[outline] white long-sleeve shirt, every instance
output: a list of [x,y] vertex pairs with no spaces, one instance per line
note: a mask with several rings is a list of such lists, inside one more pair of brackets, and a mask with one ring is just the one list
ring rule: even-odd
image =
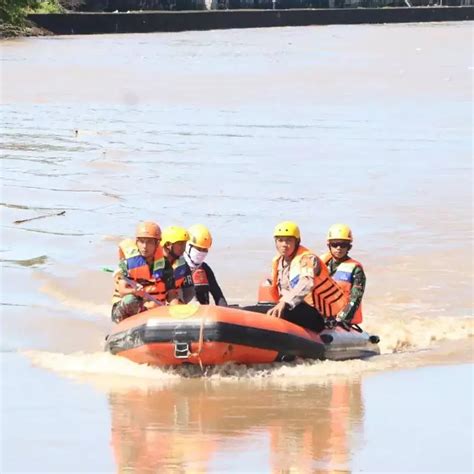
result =
[[310,294],[314,288],[314,275],[317,270],[318,262],[317,258],[313,258],[313,265],[305,265],[305,267],[301,269],[299,279],[295,287],[291,288],[290,283],[290,263],[281,258],[278,265],[278,285],[281,296],[282,294],[280,301],[283,301],[288,304],[291,309],[300,304],[308,294]]

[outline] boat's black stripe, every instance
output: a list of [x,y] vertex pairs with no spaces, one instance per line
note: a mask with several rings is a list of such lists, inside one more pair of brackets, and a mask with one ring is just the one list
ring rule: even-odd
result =
[[[238,325],[238,324],[211,321],[204,324],[204,342],[219,342],[242,345],[260,349],[271,350],[281,354],[317,359],[324,358],[325,346],[322,342],[313,341],[299,336],[270,330]],[[114,354],[146,344],[155,343],[198,342],[200,334],[200,323],[181,322],[177,323],[164,323],[157,327],[151,327],[143,325],[109,336],[107,343],[107,349]]]

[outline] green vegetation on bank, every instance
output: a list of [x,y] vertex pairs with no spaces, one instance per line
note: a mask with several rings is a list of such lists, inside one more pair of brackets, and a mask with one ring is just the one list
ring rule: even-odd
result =
[[33,8],[28,8],[27,13],[61,13],[65,11],[61,3],[57,0],[47,0],[45,1],[41,1],[37,2]]
[[25,18],[28,13],[59,13],[65,10],[64,9],[59,0],[0,0],[0,18],[3,26],[21,27],[25,25]]

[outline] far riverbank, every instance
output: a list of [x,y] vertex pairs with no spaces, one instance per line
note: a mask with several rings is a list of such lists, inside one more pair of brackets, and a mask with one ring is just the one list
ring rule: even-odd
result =
[[181,31],[297,26],[351,24],[410,23],[419,22],[472,21],[474,17],[474,6],[464,6],[462,7],[422,7],[408,8],[306,9],[284,10],[238,10],[216,11],[189,11],[179,12],[163,11],[141,12],[120,12],[114,13],[92,12],[60,14],[32,14],[27,17],[39,27],[59,35],[78,34],[137,33],[158,32],[176,32]]

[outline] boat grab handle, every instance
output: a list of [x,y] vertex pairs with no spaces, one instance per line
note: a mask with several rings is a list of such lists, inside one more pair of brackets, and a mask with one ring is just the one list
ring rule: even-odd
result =
[[189,343],[181,342],[175,342],[175,358],[181,359],[188,358],[190,354]]

